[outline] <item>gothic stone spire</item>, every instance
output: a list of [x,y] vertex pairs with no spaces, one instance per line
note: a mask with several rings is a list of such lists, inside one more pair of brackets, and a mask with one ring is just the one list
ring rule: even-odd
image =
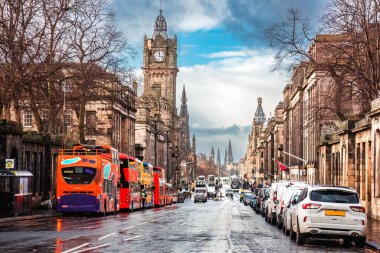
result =
[[228,152],[228,156],[227,161],[229,163],[233,163],[233,155],[231,143],[231,140],[229,140]]
[[257,109],[255,113],[254,122],[257,123],[262,123],[264,122],[266,117],[262,107],[262,98],[259,97],[257,100],[258,102]]
[[183,118],[188,118],[189,116],[187,106],[187,98],[186,93],[185,86],[184,84],[183,89],[181,100],[181,105],[180,114],[179,116]]
[[156,21],[154,27],[154,31],[153,38],[154,40],[157,35],[160,35],[164,37],[166,39],[168,38],[167,31],[167,24],[165,19],[163,15],[162,14],[162,9],[160,10],[160,14],[156,19]]

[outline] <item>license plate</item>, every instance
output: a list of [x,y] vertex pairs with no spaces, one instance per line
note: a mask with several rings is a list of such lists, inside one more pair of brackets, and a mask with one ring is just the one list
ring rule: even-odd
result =
[[325,210],[325,216],[340,216],[345,217],[346,213],[345,211],[328,210],[327,210]]

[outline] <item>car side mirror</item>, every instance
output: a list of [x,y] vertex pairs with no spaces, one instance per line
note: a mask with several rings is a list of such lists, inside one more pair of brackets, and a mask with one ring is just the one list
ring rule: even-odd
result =
[[297,203],[297,199],[293,199],[291,203],[293,204],[291,205],[296,205]]

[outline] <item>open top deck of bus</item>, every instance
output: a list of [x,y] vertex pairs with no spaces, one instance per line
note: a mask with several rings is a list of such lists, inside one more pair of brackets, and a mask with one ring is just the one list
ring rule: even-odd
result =
[[60,149],[59,151],[59,155],[75,155],[88,156],[99,155],[104,154],[102,155],[111,154],[111,146],[106,146],[84,145],[76,145],[71,149]]

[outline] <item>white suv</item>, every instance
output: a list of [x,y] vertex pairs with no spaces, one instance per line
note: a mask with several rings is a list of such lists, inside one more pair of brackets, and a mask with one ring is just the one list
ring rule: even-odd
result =
[[267,202],[267,206],[266,210],[265,217],[268,222],[272,224],[276,224],[277,220],[277,216],[276,213],[279,207],[280,200],[283,194],[287,188],[291,185],[298,185],[302,183],[298,182],[280,181],[279,181],[280,182],[276,182],[272,183],[269,192],[269,197]]
[[292,239],[296,238],[296,241],[300,246],[306,242],[307,237],[344,238],[344,244],[350,245],[353,240],[357,247],[365,247],[366,235],[367,217],[365,212],[365,208],[361,205],[358,195],[355,190],[346,187],[324,186],[307,186],[300,194],[298,198],[295,202],[296,206],[292,209],[291,220],[291,226],[290,231]]

